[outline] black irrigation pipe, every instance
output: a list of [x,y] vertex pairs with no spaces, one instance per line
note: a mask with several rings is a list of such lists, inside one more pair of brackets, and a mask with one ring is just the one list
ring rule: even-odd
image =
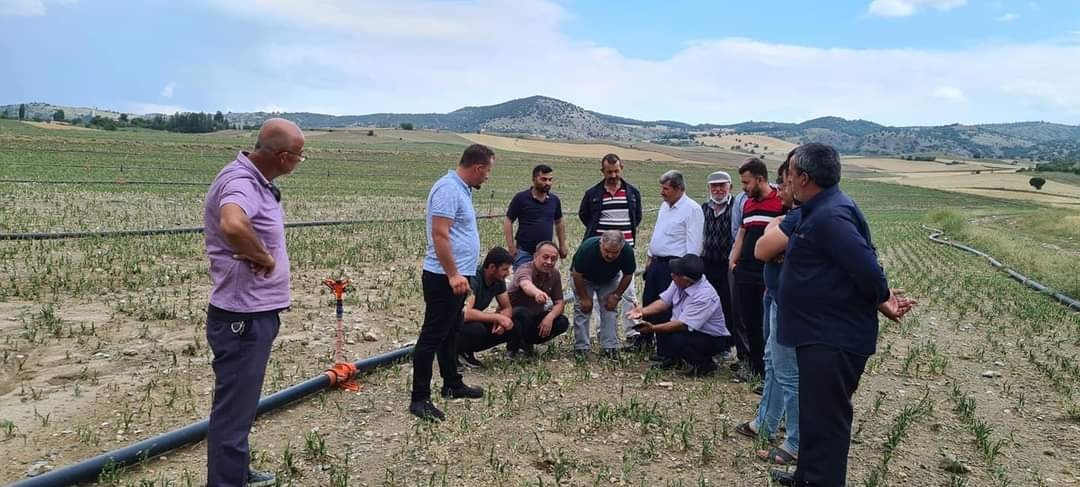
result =
[[[25,479],[9,485],[9,487],[43,487],[66,486],[84,482],[95,482],[105,468],[126,467],[161,455],[178,448],[201,441],[206,435],[208,428],[208,418],[186,426],[130,445],[39,476]],[[324,373],[263,398],[258,403],[257,415],[262,415],[327,388],[333,384],[331,377]],[[353,363],[358,373],[395,362],[408,356],[413,352],[414,345],[408,345],[401,348],[365,359],[361,359]]]
[[[47,232],[13,233],[0,234],[0,241],[21,240],[46,240],[100,237],[141,236],[186,234],[195,233],[203,233],[203,227],[177,227],[179,228],[157,229],[111,230],[72,232]],[[374,223],[401,223],[426,221],[422,218],[402,218],[400,219],[366,219],[344,220],[313,221],[286,223],[284,228],[302,228],[324,226],[352,225]],[[477,219],[487,219],[502,218],[502,214],[478,215]]]
[[1057,291],[1014,270],[987,254],[971,247],[942,237],[945,232],[922,224],[923,228],[931,232],[929,239],[933,242],[954,247],[977,255],[986,259],[992,267],[1002,270],[1015,280],[1041,293],[1048,295],[1067,307],[1075,311],[1080,311],[1080,301]]
[[200,182],[168,181],[132,181],[88,180],[41,180],[19,179],[0,179],[0,183],[59,184],[94,185],[154,185],[177,186],[193,186],[208,187],[210,183]]

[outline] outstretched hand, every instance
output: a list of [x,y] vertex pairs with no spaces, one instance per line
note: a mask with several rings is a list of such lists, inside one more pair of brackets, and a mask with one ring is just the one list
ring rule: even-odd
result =
[[899,322],[902,318],[918,302],[913,299],[906,297],[903,289],[890,289],[890,297],[878,307],[879,311],[888,318],[895,322]]

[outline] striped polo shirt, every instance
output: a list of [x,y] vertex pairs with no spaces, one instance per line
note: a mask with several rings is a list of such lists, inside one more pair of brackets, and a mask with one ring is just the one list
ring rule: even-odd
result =
[[754,257],[754,250],[757,242],[763,234],[768,224],[777,217],[783,214],[784,210],[782,201],[775,189],[771,189],[771,191],[761,199],[747,198],[743,207],[741,227],[744,233],[740,256],[736,269],[737,274],[761,281],[764,263]]
[[632,246],[634,245],[634,239],[631,225],[629,204],[625,187],[620,187],[615,193],[611,193],[604,189],[601,196],[602,200],[601,211],[596,231],[596,235],[600,235],[608,230],[617,230],[622,232],[626,243]]

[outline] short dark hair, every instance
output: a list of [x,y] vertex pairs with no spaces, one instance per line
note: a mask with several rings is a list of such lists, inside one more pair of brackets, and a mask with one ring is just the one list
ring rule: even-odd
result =
[[792,158],[795,153],[795,149],[791,149],[793,150],[789,151],[784,161],[778,168],[778,175],[777,182],[782,183],[786,176],[790,166],[790,162]]
[[763,161],[755,156],[746,160],[739,168],[739,174],[743,174],[747,172],[751,173],[754,176],[761,177],[767,180],[768,178],[768,171],[767,167]]
[[533,178],[541,174],[547,174],[553,172],[553,168],[545,164],[538,164],[533,168],[532,173]]
[[621,158],[617,155],[613,153],[609,153],[604,156],[601,161],[602,165],[606,163],[607,164],[622,163]]
[[838,184],[841,178],[841,165],[838,152],[831,146],[821,143],[807,143],[796,148],[793,157],[796,172],[800,174],[808,174],[811,180],[818,186],[822,188],[827,188]]
[[513,256],[504,248],[500,246],[495,246],[489,250],[483,262],[483,268],[485,269],[489,266],[501,267],[503,265],[511,265],[513,262]]
[[550,246],[556,250],[556,253],[558,253],[559,249],[557,245],[553,242],[549,240],[545,240],[547,241],[542,241],[537,244],[534,250],[534,253],[538,253],[540,249],[546,246]]
[[470,167],[478,165],[486,165],[490,164],[492,159],[495,155],[494,151],[486,146],[481,144],[473,144],[466,148],[458,165],[465,167]]

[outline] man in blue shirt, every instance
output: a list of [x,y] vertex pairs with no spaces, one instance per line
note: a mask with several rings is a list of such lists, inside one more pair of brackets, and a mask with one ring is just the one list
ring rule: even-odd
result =
[[424,320],[413,354],[413,383],[409,412],[421,418],[442,420],[446,417],[430,400],[433,359],[438,356],[440,372],[443,379],[442,396],[448,398],[479,398],[483,396],[483,389],[466,386],[457,370],[457,336],[463,321],[463,308],[469,289],[469,278],[477,272],[480,249],[480,240],[472,201],[471,188],[479,188],[488,178],[495,162],[495,153],[484,145],[474,144],[466,149],[455,171],[450,171],[433,185],[427,201],[427,248],[423,264],[422,287],[426,307]]
[[904,297],[902,291],[890,289],[871,241],[868,224],[856,204],[838,188],[841,167],[838,153],[830,145],[811,143],[797,147],[787,173],[795,199],[802,202],[801,217],[789,239],[780,276],[778,297],[780,316],[777,329],[779,344],[796,348],[799,376],[799,406],[800,450],[794,476],[777,470],[771,474],[783,485],[845,486],[850,433],[853,411],[851,401],[868,358],[875,351],[879,311],[891,320],[899,320],[916,302]]
[[[509,204],[503,223],[503,230],[508,250],[514,258],[513,270],[531,261],[538,243],[552,240],[553,227],[558,239],[558,256],[564,260],[568,254],[565,226],[560,199],[551,190],[553,183],[553,170],[549,165],[541,164],[534,167],[532,174],[532,187],[516,194]],[[518,225],[516,235],[513,230],[515,221]]]

